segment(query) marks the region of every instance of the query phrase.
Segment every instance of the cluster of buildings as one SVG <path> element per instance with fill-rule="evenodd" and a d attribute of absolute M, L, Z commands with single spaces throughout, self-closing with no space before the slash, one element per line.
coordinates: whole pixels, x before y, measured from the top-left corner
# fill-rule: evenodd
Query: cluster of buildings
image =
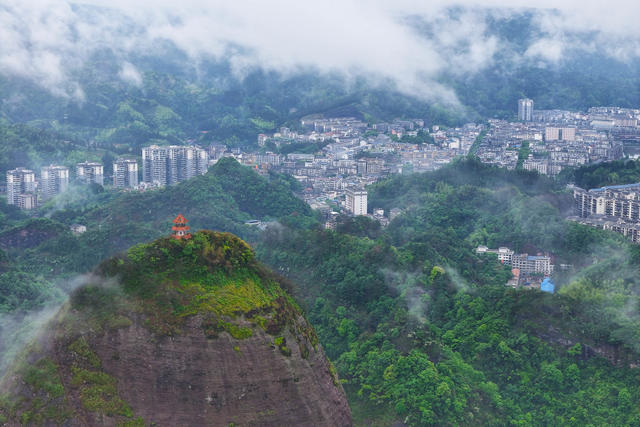
<path fill-rule="evenodd" d="M 175 184 L 207 172 L 210 160 L 208 151 L 197 147 L 187 146 L 150 146 L 142 149 L 142 182 L 140 178 L 138 160 L 129 158 L 119 158 L 113 162 L 113 187 L 120 188 L 144 189 L 150 187 L 158 187 Z M 25 210 L 30 210 L 54 196 L 67 190 L 70 182 L 70 172 L 68 166 L 50 165 L 42 168 L 38 178 L 33 170 L 20 167 L 7 172 L 7 204 L 15 205 Z M 75 165 L 75 179 L 78 184 L 97 184 L 103 186 L 105 182 L 103 164 L 96 162 L 83 162 Z"/>
<path fill-rule="evenodd" d="M 592 163 L 619 159 L 623 157 L 623 143 L 637 137 L 640 142 L 640 127 L 638 127 L 639 110 L 610 107 L 596 107 L 589 109 L 587 113 L 558 110 L 533 110 L 533 100 L 522 99 L 518 101 L 518 122 L 510 122 L 502 120 L 490 120 L 490 129 L 474 153 L 484 162 L 512 169 L 519 166 L 527 170 L 533 170 L 546 175 L 558 175 L 564 168 L 577 167 Z M 527 158 L 522 158 L 521 151 L 526 148 Z"/>
<path fill-rule="evenodd" d="M 30 210 L 36 208 L 40 202 L 45 201 L 58 194 L 65 191 L 69 184 L 69 168 L 62 166 L 51 165 L 42 168 L 38 179 L 34 171 L 21 167 L 11 170 L 7 172 L 7 204 L 14 205 L 26 210 Z"/>
<path fill-rule="evenodd" d="M 161 186 L 172 185 L 206 173 L 209 166 L 209 154 L 206 150 L 193 146 L 161 146 L 154 145 L 142 148 L 142 172 L 143 182 L 157 186 Z"/>
<path fill-rule="evenodd" d="M 258 138 L 258 146 L 265 147 L 259 152 L 245 152 L 238 150 L 229 150 L 221 144 L 212 144 L 209 148 L 209 155 L 215 163 L 220 157 L 233 156 L 242 164 L 255 168 L 262 173 L 273 171 L 290 175 L 297 179 L 303 189 L 301 197 L 313 207 L 328 214 L 337 207 L 352 215 L 367 215 L 366 193 L 364 187 L 392 174 L 434 170 L 448 163 L 457 156 L 466 155 L 480 133 L 484 130 L 484 126 L 470 123 L 458 128 L 442 129 L 435 125 L 432 129 L 425 128 L 423 119 L 396 120 L 369 124 L 352 117 L 314 118 L 300 120 L 302 132 L 294 132 L 286 127 L 271 135 L 261 134 Z M 322 148 L 313 154 L 291 153 L 284 155 L 266 151 L 271 143 L 278 147 L 295 143 L 310 143 L 323 141 Z"/>
<path fill-rule="evenodd" d="M 7 203 L 29 211 L 54 196 L 67 190 L 70 182 L 70 171 L 68 167 L 57 165 L 50 165 L 41 168 L 40 176 L 36 177 L 35 171 L 22 167 L 7 171 L 6 177 L 7 187 Z M 104 169 L 102 164 L 95 162 L 83 162 L 77 164 L 75 170 L 77 183 L 88 184 L 95 183 L 100 185 L 104 184 Z"/>
<path fill-rule="evenodd" d="M 575 215 L 568 219 L 584 224 L 619 233 L 625 235 L 634 243 L 640 243 L 640 183 L 612 186 L 588 190 L 573 187 Z"/>
<path fill-rule="evenodd" d="M 506 285 L 516 287 L 535 288 L 547 292 L 554 293 L 554 286 L 551 281 L 550 277 L 554 270 L 551 257 L 547 255 L 540 254 L 533 256 L 526 253 L 517 254 L 512 250 L 506 247 L 500 247 L 497 249 L 490 249 L 486 246 L 481 245 L 476 248 L 476 254 L 493 254 L 497 255 L 499 261 L 506 265 L 511 266 L 513 277 Z"/>

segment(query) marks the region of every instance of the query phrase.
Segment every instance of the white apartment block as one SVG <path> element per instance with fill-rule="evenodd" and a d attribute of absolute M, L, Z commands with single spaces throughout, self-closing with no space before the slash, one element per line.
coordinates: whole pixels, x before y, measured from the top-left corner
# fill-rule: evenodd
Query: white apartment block
<path fill-rule="evenodd" d="M 88 184 L 92 183 L 96 183 L 100 185 L 104 185 L 104 168 L 102 164 L 95 162 L 84 162 L 76 164 L 76 177 L 78 181 Z"/>
<path fill-rule="evenodd" d="M 142 149 L 143 182 L 152 183 L 163 186 L 168 185 L 172 185 L 205 173 L 207 172 L 209 161 L 209 155 L 206 150 L 197 147 L 181 146 L 161 146 L 153 145 Z"/>
<path fill-rule="evenodd" d="M 20 167 L 7 172 L 7 203 L 11 205 L 16 205 L 22 207 L 21 204 L 27 205 L 23 198 L 19 197 L 22 195 L 31 194 L 35 194 L 36 186 L 36 182 L 35 173 L 31 170 Z M 26 207 L 22 209 L 30 209 L 35 207 L 35 195 L 32 201 L 34 202 L 32 207 Z"/>
<path fill-rule="evenodd" d="M 134 187 L 138 186 L 138 165 L 137 160 L 120 158 L 113 163 L 113 183 L 114 187 L 122 188 L 129 187 Z"/>
<path fill-rule="evenodd" d="M 367 215 L 367 196 L 368 194 L 366 190 L 347 190 L 345 194 L 346 196 L 345 202 L 347 211 L 351 213 L 356 216 L 363 215 Z"/>
<path fill-rule="evenodd" d="M 69 171 L 68 167 L 52 165 L 41 168 L 41 175 L 40 179 L 42 196 L 44 200 L 48 199 L 67 190 L 69 183 Z"/>

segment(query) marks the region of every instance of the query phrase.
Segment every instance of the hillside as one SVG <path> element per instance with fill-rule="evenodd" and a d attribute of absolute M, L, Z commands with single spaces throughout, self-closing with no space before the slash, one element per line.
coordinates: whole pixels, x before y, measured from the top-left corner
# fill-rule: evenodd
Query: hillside
<path fill-rule="evenodd" d="M 245 225 L 245 221 L 252 219 L 290 223 L 302 223 L 313 221 L 310 208 L 291 193 L 290 182 L 277 175 L 264 177 L 230 159 L 222 159 L 204 175 L 171 187 L 146 192 L 83 194 L 77 198 L 63 194 L 43 208 L 42 213 L 46 218 L 24 220 L 15 216 L 5 216 L 4 230 L 0 230 L 0 248 L 5 250 L 12 261 L 10 272 L 0 276 L 0 288 L 4 288 L 3 277 L 10 273 L 15 277 L 18 273 L 30 275 L 25 280 L 19 279 L 17 285 L 7 285 L 6 290 L 0 297 L 0 308 L 14 309 L 22 304 L 21 288 L 31 288 L 35 278 L 51 280 L 70 274 L 89 271 L 103 259 L 138 243 L 146 242 L 167 234 L 171 220 L 179 211 L 185 215 L 195 229 L 209 229 L 231 232 L 250 241 L 255 240 L 259 232 L 257 228 Z M 87 232 L 81 235 L 73 235 L 68 227 L 75 223 L 87 225 Z"/>
<path fill-rule="evenodd" d="M 283 282 L 254 260 L 252 249 L 231 234 L 199 231 L 188 242 L 165 238 L 130 248 L 126 254 L 106 260 L 73 296 L 0 384 L 4 393 L 0 402 L 0 420 L 10 425 L 29 424 L 108 425 L 350 425 L 350 411 L 336 373 L 324 354 L 313 329 L 281 286 Z"/>
<path fill-rule="evenodd" d="M 395 421 L 411 425 L 470 425 L 539 424 L 632 425 L 639 420 L 640 373 L 636 368 L 640 355 L 637 336 L 640 319 L 634 306 L 640 289 L 638 248 L 618 235 L 564 221 L 563 213 L 571 203 L 571 195 L 554 181 L 526 171 L 506 171 L 467 158 L 430 173 L 391 177 L 368 188 L 370 207 L 399 208 L 404 212 L 383 229 L 367 218 L 357 218 L 332 230 L 267 230 L 256 251 L 262 261 L 293 279 L 321 342 L 344 382 L 356 425 L 392 425 Z M 566 263 L 574 266 L 553 276 L 557 292 L 552 295 L 532 289 L 514 289 L 505 285 L 512 273 L 494 257 L 474 253 L 480 243 L 491 247 L 506 246 L 529 253 L 552 252 L 556 265 Z"/>

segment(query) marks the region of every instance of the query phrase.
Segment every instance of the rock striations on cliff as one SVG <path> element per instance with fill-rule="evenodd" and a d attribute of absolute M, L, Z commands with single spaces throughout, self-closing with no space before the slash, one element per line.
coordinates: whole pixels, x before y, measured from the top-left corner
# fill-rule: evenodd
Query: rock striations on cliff
<path fill-rule="evenodd" d="M 293 301 L 282 288 L 282 281 L 256 261 L 250 246 L 231 234 L 200 231 L 186 242 L 167 238 L 131 248 L 126 254 L 105 261 L 62 309 L 39 339 L 28 348 L 0 384 L 0 421 L 8 425 L 219 426 L 272 425 L 351 426 L 351 413 L 334 368 L 325 356 L 314 331 Z"/>

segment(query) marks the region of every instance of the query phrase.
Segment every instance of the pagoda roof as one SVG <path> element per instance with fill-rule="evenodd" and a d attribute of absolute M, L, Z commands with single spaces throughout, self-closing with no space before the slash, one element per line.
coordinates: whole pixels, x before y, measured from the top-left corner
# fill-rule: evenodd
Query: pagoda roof
<path fill-rule="evenodd" d="M 182 214 L 178 214 L 178 215 L 172 222 L 176 224 L 181 223 L 187 223 L 188 221 Z"/>

